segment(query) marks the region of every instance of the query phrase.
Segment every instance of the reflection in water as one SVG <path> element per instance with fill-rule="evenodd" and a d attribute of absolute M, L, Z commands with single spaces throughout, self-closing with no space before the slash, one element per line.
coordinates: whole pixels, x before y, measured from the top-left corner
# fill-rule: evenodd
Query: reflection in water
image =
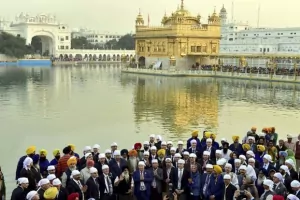
<path fill-rule="evenodd" d="M 288 134 L 296 134 L 299 121 L 300 85 L 260 82 L 252 82 L 240 80 L 205 78 L 182 78 L 146 76 L 120 73 L 120 65 L 97 65 L 63 66 L 51 68 L 0 68 L 0 119 L 1 135 L 0 146 L 1 158 L 6 161 L 1 164 L 8 183 L 8 195 L 15 185 L 14 174 L 17 158 L 23 154 L 27 146 L 35 144 L 38 149 L 45 148 L 50 152 L 55 148 L 61 148 L 70 143 L 76 144 L 78 154 L 85 145 L 101 144 L 102 150 L 109 148 L 110 142 L 117 142 L 121 148 L 131 148 L 134 142 L 143 141 L 151 134 L 161 134 L 165 139 L 184 140 L 190 136 L 190 131 L 194 129 L 208 129 L 218 133 L 218 138 L 225 137 L 229 139 L 232 134 L 244 135 L 249 128 L 254 125 L 260 128 L 264 126 L 276 126 L 281 138 Z"/>
<path fill-rule="evenodd" d="M 136 123 L 141 124 L 149 123 L 156 124 L 160 123 L 167 133 L 173 133 L 168 137 L 182 137 L 182 133 L 188 138 L 188 132 L 195 128 L 201 128 L 215 132 L 225 136 L 227 134 L 233 135 L 235 131 L 234 128 L 241 125 L 245 127 L 241 129 L 243 132 L 237 134 L 244 134 L 251 125 L 264 126 L 281 126 L 282 121 L 280 121 L 281 111 L 283 115 L 296 116 L 291 122 L 298 118 L 300 99 L 300 85 L 291 84 L 260 82 L 238 80 L 205 78 L 189 78 L 157 77 L 142 75 L 122 74 L 121 78 L 123 85 L 135 84 L 135 88 L 134 99 Z M 272 115 L 266 113 L 277 111 L 276 119 L 272 119 Z M 269 115 L 264 119 L 260 120 L 259 117 L 265 114 Z M 235 124 L 239 120 L 243 120 L 242 124 Z M 251 117 L 248 113 L 252 113 Z"/>

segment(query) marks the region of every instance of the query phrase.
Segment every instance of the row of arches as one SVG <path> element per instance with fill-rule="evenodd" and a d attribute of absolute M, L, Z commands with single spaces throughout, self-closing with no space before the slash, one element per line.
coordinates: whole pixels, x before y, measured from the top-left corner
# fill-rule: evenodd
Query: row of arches
<path fill-rule="evenodd" d="M 104 54 L 97 55 L 95 54 L 74 54 L 76 55 L 70 54 L 60 54 L 58 59 L 60 60 L 69 61 L 73 61 L 71 60 L 78 61 L 117 61 L 121 61 L 122 57 L 122 55 L 118 54 L 110 55 L 109 53 L 108 55 Z M 127 61 L 129 61 L 135 56 L 133 55 L 128 54 L 126 55 L 125 56 Z"/>

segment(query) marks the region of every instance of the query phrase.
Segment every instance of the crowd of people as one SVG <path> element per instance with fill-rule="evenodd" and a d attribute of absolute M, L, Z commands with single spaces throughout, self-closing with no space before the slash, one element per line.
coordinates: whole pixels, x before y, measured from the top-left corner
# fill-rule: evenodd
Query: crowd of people
<path fill-rule="evenodd" d="M 252 127 L 243 138 L 232 136 L 232 142 L 223 137 L 218 144 L 215 133 L 204 131 L 202 138 L 198 138 L 199 131 L 193 131 L 187 142 L 179 141 L 175 144 L 171 141 L 163 141 L 161 136 L 150 135 L 150 139 L 142 143 L 135 143 L 132 149 L 126 149 L 118 150 L 118 143 L 112 143 L 110 148 L 100 153 L 100 145 L 85 146 L 82 158 L 75 152 L 75 146 L 71 144 L 63 148 L 62 152 L 58 149 L 53 150 L 53 159 L 48 161 L 49 155 L 44 148 L 36 152 L 36 146 L 31 146 L 26 150 L 26 154 L 19 159 L 16 172 L 17 187 L 12 191 L 11 200 L 114 200 L 163 200 L 171 199 L 180 200 L 240 200 L 244 199 L 249 200 L 299 200 L 300 196 L 299 168 L 300 164 L 300 134 L 296 143 L 291 135 L 287 135 L 286 140 L 279 139 L 274 127 L 262 129 L 260 133 L 256 133 L 256 128 Z M 5 179 L 1 172 L 0 193 L 0 199 L 5 200 Z"/>

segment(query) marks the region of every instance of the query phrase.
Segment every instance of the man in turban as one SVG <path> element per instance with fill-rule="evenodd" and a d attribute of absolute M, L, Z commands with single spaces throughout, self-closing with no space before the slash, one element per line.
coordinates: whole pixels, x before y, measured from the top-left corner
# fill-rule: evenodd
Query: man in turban
<path fill-rule="evenodd" d="M 49 162 L 47 158 L 46 159 L 47 155 L 47 151 L 45 149 L 41 149 L 40 151 L 40 155 L 39 164 L 40 172 L 44 178 L 45 177 L 47 176 L 47 167 L 49 166 Z"/>
<path fill-rule="evenodd" d="M 60 158 L 60 150 L 59 149 L 55 149 L 54 151 L 53 149 L 53 153 L 54 159 L 51 160 L 49 164 L 50 165 L 56 166 L 57 165 Z"/>
<path fill-rule="evenodd" d="M 234 136 L 232 136 L 233 143 L 229 146 L 229 148 L 231 151 L 236 153 L 237 155 L 238 156 L 242 154 L 243 152 L 243 148 L 241 143 L 239 143 L 239 139 L 240 137 L 236 135 Z"/>
<path fill-rule="evenodd" d="M 255 158 L 257 162 L 261 163 L 263 162 L 263 158 L 266 153 L 266 151 L 265 153 L 266 149 L 264 145 L 257 145 L 257 152 L 255 154 Z"/>
<path fill-rule="evenodd" d="M 19 178 L 18 180 L 18 184 L 17 188 L 14 189 L 11 196 L 11 200 L 21 200 L 25 199 L 26 194 L 25 191 L 28 188 L 29 182 L 28 178 Z"/>
<path fill-rule="evenodd" d="M 81 177 L 82 182 L 85 184 L 86 184 L 86 182 L 90 177 L 90 170 L 93 166 L 94 168 L 94 163 L 93 159 L 90 159 L 86 161 L 86 167 L 84 168 L 80 171 Z"/>
<path fill-rule="evenodd" d="M 35 154 L 36 148 L 35 146 L 31 146 L 27 148 L 26 151 L 26 155 L 22 156 L 19 160 L 17 166 L 15 180 L 19 180 L 17 179 L 20 178 L 20 173 L 23 167 L 23 163 L 26 157 L 30 157 L 32 158 Z"/>
<path fill-rule="evenodd" d="M 55 187 L 52 187 L 48 188 L 45 192 L 43 198 L 44 196 L 45 200 L 56 200 L 56 198 L 58 194 L 58 189 Z"/>
<path fill-rule="evenodd" d="M 61 177 L 63 173 L 64 172 L 65 172 L 68 167 L 68 164 L 67 163 L 70 157 L 71 157 L 72 151 L 70 146 L 68 146 L 63 149 L 63 151 L 64 155 L 60 158 L 57 165 L 56 176 L 57 177 Z M 76 163 L 77 165 L 77 162 Z"/>
<path fill-rule="evenodd" d="M 129 172 L 132 176 L 132 174 L 137 168 L 139 160 L 137 156 L 138 154 L 139 153 L 135 150 L 131 150 L 128 152 L 129 158 L 127 161 L 128 168 L 129 170 Z"/>
<path fill-rule="evenodd" d="M 198 130 L 194 130 L 191 135 L 192 137 L 187 140 L 187 148 L 188 150 L 191 146 L 191 142 L 192 140 L 196 140 L 197 144 L 197 148 L 200 149 L 201 149 L 202 145 L 201 147 L 201 143 L 198 137 L 199 130 L 198 132 Z"/>
<path fill-rule="evenodd" d="M 121 153 L 122 158 L 127 161 L 128 157 L 128 150 L 126 149 L 122 149 L 120 153 Z"/>
<path fill-rule="evenodd" d="M 65 189 L 67 185 L 71 178 L 72 171 L 76 170 L 77 160 L 78 159 L 74 156 L 73 156 L 68 159 L 67 164 L 68 167 L 63 174 L 61 178 L 62 182 L 62 185 Z"/>
<path fill-rule="evenodd" d="M 222 174 L 222 169 L 220 166 L 216 165 L 214 165 L 213 168 L 213 177 L 210 181 L 207 188 L 208 191 L 207 192 L 208 196 L 205 198 L 212 199 L 216 199 L 214 200 L 223 199 L 224 193 L 224 182 Z"/>
<path fill-rule="evenodd" d="M 72 193 L 68 196 L 68 200 L 79 200 L 79 193 Z"/>

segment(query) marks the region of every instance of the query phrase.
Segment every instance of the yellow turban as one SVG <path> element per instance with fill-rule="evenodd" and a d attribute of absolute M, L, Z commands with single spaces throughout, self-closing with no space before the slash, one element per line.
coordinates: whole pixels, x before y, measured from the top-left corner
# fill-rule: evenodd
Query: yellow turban
<path fill-rule="evenodd" d="M 264 152 L 265 150 L 265 146 L 263 145 L 257 145 L 257 150 L 261 152 Z"/>
<path fill-rule="evenodd" d="M 234 141 L 239 140 L 239 136 L 232 136 L 232 140 Z"/>
<path fill-rule="evenodd" d="M 76 157 L 70 157 L 67 162 L 67 165 L 70 166 L 71 164 L 75 164 L 76 165 L 77 164 L 77 160 Z"/>
<path fill-rule="evenodd" d="M 31 146 L 27 148 L 26 153 L 27 155 L 32 154 L 36 151 L 36 147 L 35 146 Z"/>
<path fill-rule="evenodd" d="M 40 152 L 40 154 L 45 154 L 43 155 L 47 156 L 47 151 L 45 149 L 41 149 Z"/>
<path fill-rule="evenodd" d="M 247 151 L 250 150 L 250 145 L 248 144 L 244 144 L 243 143 L 242 148 Z"/>
<path fill-rule="evenodd" d="M 210 138 L 211 134 L 211 132 L 205 132 L 205 136 L 206 138 Z"/>
<path fill-rule="evenodd" d="M 166 152 L 165 149 L 160 149 L 157 153 L 158 156 L 165 156 Z"/>
<path fill-rule="evenodd" d="M 252 127 L 251 129 L 252 131 L 256 131 L 258 129 L 256 127 Z"/>
<path fill-rule="evenodd" d="M 217 174 L 221 174 L 223 172 L 221 167 L 218 165 L 213 165 L 213 169 Z"/>
<path fill-rule="evenodd" d="M 53 149 L 53 155 L 54 157 L 61 151 L 59 149 L 55 149 L 54 151 Z"/>
<path fill-rule="evenodd" d="M 194 130 L 192 133 L 192 137 L 197 137 L 199 132 L 198 130 Z"/>
<path fill-rule="evenodd" d="M 214 140 L 216 139 L 216 134 L 212 133 L 211 133 L 210 137 Z"/>
<path fill-rule="evenodd" d="M 70 146 L 72 151 L 74 152 L 75 150 L 75 146 L 76 145 L 72 144 L 67 145 Z"/>
<path fill-rule="evenodd" d="M 44 193 L 44 198 L 47 200 L 54 200 L 56 197 L 58 193 L 58 189 L 55 187 L 51 187 L 47 189 Z"/>

